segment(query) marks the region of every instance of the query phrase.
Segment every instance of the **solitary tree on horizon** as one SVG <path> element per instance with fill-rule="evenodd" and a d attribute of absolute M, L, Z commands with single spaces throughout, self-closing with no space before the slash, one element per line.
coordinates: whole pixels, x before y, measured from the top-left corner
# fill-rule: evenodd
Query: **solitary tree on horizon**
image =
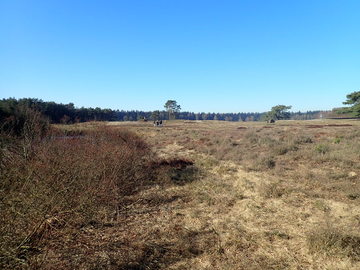
<path fill-rule="evenodd" d="M 278 106 L 273 106 L 270 111 L 266 114 L 265 119 L 268 120 L 279 120 L 290 119 L 290 112 L 288 112 L 292 107 L 293 106 L 280 105 L 276 105 Z"/>
<path fill-rule="evenodd" d="M 181 106 L 177 104 L 178 103 L 174 100 L 168 100 L 165 104 L 164 106 L 168 113 L 169 119 L 169 120 L 177 118 L 176 117 L 176 113 L 180 112 L 181 108 Z"/>

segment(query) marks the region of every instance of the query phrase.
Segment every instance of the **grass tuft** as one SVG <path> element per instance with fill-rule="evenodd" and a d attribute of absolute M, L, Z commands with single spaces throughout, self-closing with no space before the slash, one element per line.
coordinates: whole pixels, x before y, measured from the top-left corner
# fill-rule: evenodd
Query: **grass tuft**
<path fill-rule="evenodd" d="M 337 229 L 330 226 L 326 226 L 318 229 L 310 233 L 307 238 L 308 246 L 311 253 L 320 253 L 330 257 L 347 257 L 355 261 L 360 261 L 360 236 L 353 234 L 345 233 Z"/>

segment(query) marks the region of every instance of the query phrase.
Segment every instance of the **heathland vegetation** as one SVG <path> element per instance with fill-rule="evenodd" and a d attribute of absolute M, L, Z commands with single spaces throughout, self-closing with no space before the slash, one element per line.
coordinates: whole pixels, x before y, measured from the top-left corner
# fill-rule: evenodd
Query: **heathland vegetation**
<path fill-rule="evenodd" d="M 75 127 L 50 126 L 47 120 L 37 111 L 20 107 L 16 114 L 2 122 L 0 158 L 0 195 L 1 201 L 0 244 L 0 265 L 1 269 L 40 268 L 50 268 L 57 267 L 76 268 L 89 259 L 85 256 L 76 261 L 67 261 L 67 256 L 71 256 L 71 249 L 81 248 L 81 242 L 78 238 L 81 233 L 93 226 L 112 227 L 127 216 L 126 209 L 135 203 L 134 196 L 154 185 L 165 185 L 173 171 L 191 165 L 189 160 L 164 160 L 156 157 L 147 143 L 133 132 L 98 124 Z M 127 255 L 122 253 L 125 263 Z M 92 261 L 88 266 L 96 262 Z"/>
<path fill-rule="evenodd" d="M 70 124 L 59 124 L 41 108 L 14 99 L 1 101 L 0 159 L 0 268 L 7 269 L 239 269 L 360 269 L 360 263 L 360 165 L 360 123 L 357 119 L 296 121 L 280 120 L 273 124 L 263 122 L 205 121 L 167 121 L 163 127 L 154 127 L 149 122 L 100 122 L 96 121 Z M 347 112 L 356 113 L 360 99 L 353 92 L 346 102 L 350 107 Z M 287 108 L 274 106 L 272 111 L 279 109 L 288 119 Z M 167 114 L 177 113 L 175 103 Z M 64 115 L 58 112 L 59 122 Z"/>

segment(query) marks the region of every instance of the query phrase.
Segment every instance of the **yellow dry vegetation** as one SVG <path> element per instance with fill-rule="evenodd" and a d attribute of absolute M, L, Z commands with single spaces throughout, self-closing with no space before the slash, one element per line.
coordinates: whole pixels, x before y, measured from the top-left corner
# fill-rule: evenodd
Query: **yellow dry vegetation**
<path fill-rule="evenodd" d="M 352 120 L 314 120 L 312 121 L 279 121 L 274 125 L 255 122 L 237 122 L 204 121 L 195 123 L 179 121 L 167 122 L 163 128 L 153 128 L 144 123 L 111 123 L 111 125 L 127 126 L 145 138 L 162 157 L 171 158 L 185 158 L 193 160 L 201 172 L 196 179 L 180 187 L 169 187 L 161 192 L 180 193 L 187 197 L 186 203 L 179 203 L 174 211 L 167 215 L 178 217 L 168 223 L 168 219 L 158 221 L 165 235 L 171 224 L 189 232 L 196 232 L 195 245 L 199 250 L 196 256 L 188 256 L 170 264 L 166 264 L 166 269 L 360 269 L 360 177 L 360 139 L 359 122 Z"/>
<path fill-rule="evenodd" d="M 360 269 L 360 120 L 346 120 L 277 121 L 274 125 L 259 122 L 191 121 L 166 121 L 163 127 L 154 127 L 150 122 L 110 122 L 105 125 L 97 122 L 55 127 L 69 134 L 82 134 L 79 130 L 89 131 L 110 128 L 113 135 L 128 129 L 146 142 L 146 169 L 143 187 L 136 192 L 128 193 L 120 198 L 114 197 L 114 202 L 121 202 L 114 213 L 94 214 L 91 219 L 74 226 L 58 230 L 57 239 L 49 237 L 38 252 L 32 257 L 33 265 L 46 269 L 121 269 L 128 270 L 169 269 L 220 270 L 291 269 Z M 104 164 L 112 154 L 106 140 L 101 141 L 107 147 L 102 150 L 103 159 L 98 159 Z M 103 169 L 104 181 L 110 176 L 116 179 L 110 166 Z M 134 154 L 133 162 L 141 158 Z"/>

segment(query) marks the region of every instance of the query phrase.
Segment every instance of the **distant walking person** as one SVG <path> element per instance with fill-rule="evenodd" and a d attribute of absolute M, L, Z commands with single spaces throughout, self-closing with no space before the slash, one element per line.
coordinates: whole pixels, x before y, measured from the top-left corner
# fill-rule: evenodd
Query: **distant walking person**
<path fill-rule="evenodd" d="M 162 120 L 157 120 L 153 122 L 154 127 L 162 127 L 163 125 L 163 124 Z"/>

